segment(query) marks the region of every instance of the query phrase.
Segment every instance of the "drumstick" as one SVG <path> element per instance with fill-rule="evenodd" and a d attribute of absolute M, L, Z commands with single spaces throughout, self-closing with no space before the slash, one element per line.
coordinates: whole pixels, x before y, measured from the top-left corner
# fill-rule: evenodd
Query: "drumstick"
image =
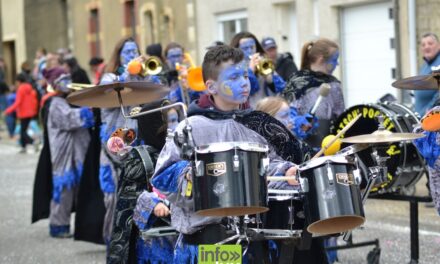
<path fill-rule="evenodd" d="M 349 129 L 353 126 L 355 122 L 359 120 L 362 115 L 363 114 L 359 114 L 359 115 L 348 123 L 334 138 L 317 153 L 311 158 L 314 159 L 315 159 L 321 156 L 324 152 L 326 150 L 338 139 Z"/>
<path fill-rule="evenodd" d="M 272 181 L 282 181 L 293 180 L 297 180 L 297 177 L 293 176 L 267 176 L 267 180 Z"/>

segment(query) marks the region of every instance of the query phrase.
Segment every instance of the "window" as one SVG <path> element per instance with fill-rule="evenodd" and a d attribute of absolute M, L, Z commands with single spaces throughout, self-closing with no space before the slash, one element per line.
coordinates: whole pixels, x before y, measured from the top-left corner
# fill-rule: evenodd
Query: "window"
<path fill-rule="evenodd" d="M 152 44 L 156 42 L 154 34 L 153 19 L 153 15 L 151 11 L 147 11 L 144 13 L 145 27 L 144 26 L 145 34 L 145 41 L 146 45 Z"/>
<path fill-rule="evenodd" d="M 218 30 L 218 40 L 222 41 L 226 43 L 229 43 L 235 34 L 243 31 L 247 31 L 248 26 L 247 23 L 247 14 L 245 10 L 236 12 L 221 14 L 217 16 Z"/>
<path fill-rule="evenodd" d="M 91 9 L 90 12 L 89 25 L 90 47 L 91 55 L 92 57 L 101 56 L 100 43 L 100 35 L 99 14 L 99 9 Z"/>
<path fill-rule="evenodd" d="M 125 27 L 128 31 L 128 36 L 130 36 L 136 39 L 136 26 L 135 7 L 135 3 L 136 2 L 127 0 L 124 4 L 124 23 Z"/>

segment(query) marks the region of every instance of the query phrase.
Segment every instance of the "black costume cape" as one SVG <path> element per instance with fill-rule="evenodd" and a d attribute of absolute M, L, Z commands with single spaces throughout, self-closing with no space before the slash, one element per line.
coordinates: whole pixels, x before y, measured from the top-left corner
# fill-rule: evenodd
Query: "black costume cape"
<path fill-rule="evenodd" d="M 77 195 L 76 205 L 75 226 L 74 239 L 101 244 L 104 244 L 103 237 L 103 226 L 105 213 L 104 196 L 100 187 L 99 175 L 100 153 L 101 147 L 100 136 L 100 128 L 101 122 L 99 109 L 93 109 L 95 120 L 95 125 L 91 130 L 91 139 L 84 163 L 84 169 Z"/>
<path fill-rule="evenodd" d="M 84 169 L 79 188 L 76 201 L 75 230 L 74 239 L 103 244 L 102 232 L 105 210 L 103 195 L 99 183 L 99 156 L 100 150 L 99 127 L 100 124 L 99 111 L 94 110 L 95 118 L 95 126 L 91 131 L 91 139 L 84 163 Z M 52 190 L 53 186 L 52 179 L 52 167 L 47 125 L 48 112 L 52 98 L 48 98 L 41 110 L 41 115 L 43 126 L 43 132 L 44 144 L 39 159 L 36 171 L 33 194 L 32 223 L 34 223 L 41 219 L 48 218 L 50 213 L 50 204 L 52 197 Z"/>
<path fill-rule="evenodd" d="M 49 98 L 42 107 L 40 115 L 43 126 L 43 138 L 44 142 L 43 147 L 40 154 L 37 166 L 34 184 L 33 196 L 32 217 L 32 224 L 41 219 L 49 218 L 50 208 L 50 203 L 52 196 L 52 168 L 47 127 L 47 120 L 48 112 L 52 98 Z"/>

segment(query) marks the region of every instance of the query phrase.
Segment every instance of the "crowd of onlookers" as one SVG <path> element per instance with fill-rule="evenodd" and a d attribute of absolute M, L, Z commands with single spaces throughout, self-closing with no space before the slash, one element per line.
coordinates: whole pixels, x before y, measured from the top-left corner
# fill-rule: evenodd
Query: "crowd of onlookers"
<path fill-rule="evenodd" d="M 28 61 L 21 63 L 21 71 L 10 81 L 7 80 L 8 71 L 12 70 L 6 64 L 4 59 L 0 57 L 0 131 L 6 130 L 9 137 L 16 140 L 21 147 L 20 153 L 26 153 L 26 146 L 32 144 L 37 152 L 40 147 L 42 135 L 39 123 L 38 111 L 42 101 L 44 102 L 44 95 L 52 93 L 52 88 L 48 84 L 48 80 L 43 77 L 45 72 L 49 72 L 54 69 L 61 67 L 71 75 L 73 81 L 77 83 L 91 83 L 86 71 L 80 66 L 70 50 L 62 47 L 55 52 L 48 52 L 43 48 L 39 48 L 35 54 L 35 58 L 32 66 Z M 98 57 L 94 57 L 89 61 L 90 70 L 94 74 L 93 83 L 97 84 L 105 68 L 104 60 Z"/>

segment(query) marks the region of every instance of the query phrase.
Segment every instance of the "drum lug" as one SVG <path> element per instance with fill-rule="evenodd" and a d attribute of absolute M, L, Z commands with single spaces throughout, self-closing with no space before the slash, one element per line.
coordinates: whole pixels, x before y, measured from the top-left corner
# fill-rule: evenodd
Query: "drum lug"
<path fill-rule="evenodd" d="M 327 169 L 327 174 L 330 186 L 331 185 L 335 184 L 334 183 L 334 179 L 333 174 L 331 167 L 331 165 L 330 167 L 328 163 L 327 166 L 328 164 Z"/>
<path fill-rule="evenodd" d="M 234 172 L 238 172 L 239 171 L 239 167 L 240 163 L 239 158 L 237 154 L 235 154 L 233 160 L 234 158 L 233 163 L 233 170 Z"/>
<path fill-rule="evenodd" d="M 305 193 L 309 192 L 309 187 L 308 180 L 307 178 L 299 177 L 299 181 L 301 186 L 301 190 L 304 194 Z"/>
<path fill-rule="evenodd" d="M 362 181 L 362 178 L 360 169 L 355 169 L 354 171 L 353 169 L 353 174 L 355 179 L 355 183 L 356 185 L 360 185 Z"/>
<path fill-rule="evenodd" d="M 259 168 L 261 168 L 260 171 L 260 176 L 265 176 L 267 172 L 269 165 L 270 161 L 269 158 L 265 157 L 267 158 L 262 158 L 261 161 L 262 166 Z"/>
<path fill-rule="evenodd" d="M 204 162 L 201 160 L 197 160 L 195 163 L 195 175 L 198 177 L 204 176 L 205 175 L 204 168 Z"/>

